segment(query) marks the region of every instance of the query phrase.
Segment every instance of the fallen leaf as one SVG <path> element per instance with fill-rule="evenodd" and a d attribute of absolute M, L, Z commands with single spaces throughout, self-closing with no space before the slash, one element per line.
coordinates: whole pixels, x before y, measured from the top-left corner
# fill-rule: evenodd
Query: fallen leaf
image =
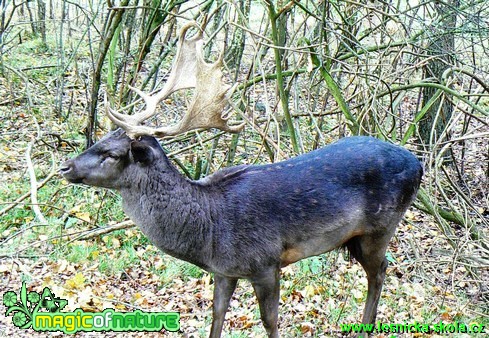
<path fill-rule="evenodd" d="M 80 219 L 86 222 L 91 222 L 90 217 L 90 213 L 86 212 L 77 212 L 76 214 L 75 212 L 75 216 Z"/>
<path fill-rule="evenodd" d="M 68 289 L 76 289 L 80 290 L 84 288 L 85 286 L 85 276 L 80 272 L 78 272 L 75 276 L 71 278 L 66 281 L 65 286 Z"/>

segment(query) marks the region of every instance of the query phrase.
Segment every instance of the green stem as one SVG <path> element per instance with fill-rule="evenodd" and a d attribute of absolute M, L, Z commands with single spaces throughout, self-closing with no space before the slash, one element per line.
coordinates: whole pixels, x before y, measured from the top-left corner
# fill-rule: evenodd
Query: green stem
<path fill-rule="evenodd" d="M 275 65 L 276 67 L 277 83 L 280 101 L 286 122 L 288 130 L 290 134 L 292 144 L 295 154 L 300 152 L 294 127 L 291 115 L 289 110 L 288 103 L 288 96 L 285 89 L 284 76 L 283 77 L 281 58 L 280 51 L 278 48 L 274 48 Z M 278 16 L 272 1 L 268 1 L 266 2 L 269 13 L 269 17 L 271 24 L 272 34 L 272 38 L 274 45 L 279 46 L 279 33 L 277 27 L 277 20 Z"/>
<path fill-rule="evenodd" d="M 413 135 L 416 128 L 417 123 L 422 119 L 431 107 L 439 98 L 442 92 L 442 90 L 438 89 L 435 93 L 422 109 L 416 114 L 414 120 L 409 127 L 406 132 L 401 142 L 401 145 L 405 145 L 411 136 Z"/>
<path fill-rule="evenodd" d="M 456 212 L 452 210 L 447 210 L 437 206 L 433 205 L 429 197 L 427 192 L 421 187 L 418 192 L 418 197 L 417 195 L 418 200 L 421 204 L 414 205 L 420 210 L 434 216 L 438 215 L 444 219 L 451 222 L 455 223 L 459 225 L 466 226 L 467 222 L 465 221 L 463 216 Z"/>
<path fill-rule="evenodd" d="M 332 95 L 346 119 L 350 122 L 348 126 L 351 132 L 356 136 L 360 131 L 360 126 L 358 122 L 354 117 L 351 112 L 344 98 L 341 90 L 329 72 L 326 68 L 323 63 L 318 57 L 312 47 L 310 47 L 310 55 L 313 65 L 319 69 L 320 73 Z"/>

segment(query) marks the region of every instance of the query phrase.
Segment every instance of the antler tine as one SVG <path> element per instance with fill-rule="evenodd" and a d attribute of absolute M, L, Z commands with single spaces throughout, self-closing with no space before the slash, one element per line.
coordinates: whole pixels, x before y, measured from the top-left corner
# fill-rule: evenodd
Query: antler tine
<path fill-rule="evenodd" d="M 104 97 L 105 113 L 113 123 L 124 130 L 129 137 L 133 138 L 146 133 L 143 132 L 146 128 L 148 133 L 150 128 L 143 126 L 138 125 L 137 121 L 138 115 L 125 115 L 118 112 L 111 108 L 109 104 L 107 98 L 106 93 Z M 148 95 L 144 94 L 143 100 Z M 144 110 L 148 112 L 148 109 Z M 153 104 L 156 106 L 156 103 Z"/>
<path fill-rule="evenodd" d="M 159 137 L 176 135 L 190 130 L 202 128 L 218 128 L 225 131 L 235 133 L 243 130 L 244 124 L 237 126 L 231 126 L 227 124 L 228 119 L 221 116 L 230 96 L 229 89 L 231 87 L 222 82 L 223 75 L 221 70 L 223 59 L 222 52 L 216 63 L 207 63 L 202 56 L 203 44 L 203 31 L 194 21 L 184 26 L 181 31 L 175 60 L 167 81 L 161 90 L 153 95 L 149 95 L 134 87 L 129 87 L 144 100 L 146 107 L 142 112 L 132 115 L 125 115 L 107 107 L 107 116 L 117 125 L 125 130 L 128 136 L 135 137 L 142 135 L 149 135 Z M 180 122 L 173 126 L 167 127 L 152 128 L 139 125 L 144 121 L 155 114 L 157 105 L 172 93 L 178 90 L 195 87 L 195 93 L 189 109 Z M 193 27 L 198 28 L 198 33 L 190 39 L 185 38 L 187 31 Z"/>

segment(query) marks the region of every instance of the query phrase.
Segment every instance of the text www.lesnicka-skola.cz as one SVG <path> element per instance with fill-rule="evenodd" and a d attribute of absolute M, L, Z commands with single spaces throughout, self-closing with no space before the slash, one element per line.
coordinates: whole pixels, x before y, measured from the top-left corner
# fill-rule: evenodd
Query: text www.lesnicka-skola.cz
<path fill-rule="evenodd" d="M 436 333 L 440 334 L 457 333 L 488 333 L 487 329 L 484 324 L 474 323 L 476 322 L 467 324 L 456 321 L 452 323 L 445 323 L 441 322 L 432 324 L 415 322 L 413 323 L 384 323 L 378 322 L 375 324 L 363 324 L 358 323 L 352 324 L 340 324 L 341 331 L 347 333 L 359 333 L 363 332 L 370 333 Z"/>

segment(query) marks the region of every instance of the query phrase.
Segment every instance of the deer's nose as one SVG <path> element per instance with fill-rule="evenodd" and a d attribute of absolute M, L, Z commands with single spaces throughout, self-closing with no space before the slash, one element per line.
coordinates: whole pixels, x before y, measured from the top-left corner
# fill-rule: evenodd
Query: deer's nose
<path fill-rule="evenodd" d="M 69 173 L 72 169 L 73 168 L 69 160 L 61 164 L 61 166 L 58 170 L 58 171 L 61 175 L 65 175 Z"/>

